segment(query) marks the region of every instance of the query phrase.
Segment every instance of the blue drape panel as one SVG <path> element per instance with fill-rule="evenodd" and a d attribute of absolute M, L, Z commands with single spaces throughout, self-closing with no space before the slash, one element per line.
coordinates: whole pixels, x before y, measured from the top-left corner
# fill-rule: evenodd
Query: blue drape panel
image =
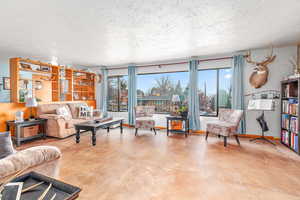
<path fill-rule="evenodd" d="M 197 65 L 198 67 L 198 62 L 195 60 L 193 60 L 189 62 L 189 91 L 188 100 L 189 114 L 190 128 L 193 130 L 200 130 L 200 121 L 199 106 L 198 87 L 198 70 Z"/>
<path fill-rule="evenodd" d="M 108 70 L 104 68 L 105 69 L 101 69 L 102 79 L 100 87 L 101 89 L 101 93 L 99 94 L 100 102 L 100 109 L 103 114 L 104 118 L 105 117 L 108 115 L 107 110 L 107 106 L 108 90 Z"/>
<path fill-rule="evenodd" d="M 232 76 L 232 107 L 233 109 L 237 109 L 244 110 L 244 70 L 245 60 L 243 55 L 237 55 L 235 56 L 234 57 L 233 69 Z M 245 123 L 245 118 L 244 116 L 240 123 L 239 130 L 240 133 L 245 133 L 246 129 L 245 131 L 246 124 Z"/>
<path fill-rule="evenodd" d="M 137 104 L 137 99 L 136 82 L 137 82 L 136 77 L 136 67 L 134 66 L 129 66 L 128 69 L 128 121 L 129 125 L 134 125 L 135 123 L 135 107 Z"/>

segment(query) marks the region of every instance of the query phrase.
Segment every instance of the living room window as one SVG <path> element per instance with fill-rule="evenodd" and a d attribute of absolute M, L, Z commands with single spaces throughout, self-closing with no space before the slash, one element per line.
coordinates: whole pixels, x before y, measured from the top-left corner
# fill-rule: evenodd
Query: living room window
<path fill-rule="evenodd" d="M 108 80 L 108 99 L 107 101 L 108 111 L 115 112 L 123 112 L 128 110 L 128 76 L 118 76 L 114 77 L 109 77 Z"/>
<path fill-rule="evenodd" d="M 138 105 L 150 105 L 155 106 L 156 113 L 169 113 L 171 109 L 172 101 L 172 95 L 179 95 L 180 99 L 182 103 L 187 103 L 188 87 L 188 81 L 189 79 L 188 72 L 171 72 L 169 73 L 143 74 L 138 75 L 137 80 L 137 101 Z"/>
<path fill-rule="evenodd" d="M 218 69 L 198 70 L 198 92 L 200 104 L 200 116 L 217 116 L 219 108 L 231 108 L 231 68 L 221 68 L 223 69 Z"/>
<path fill-rule="evenodd" d="M 137 77 L 137 101 L 138 105 L 154 105 L 155 107 L 156 113 L 168 113 L 171 111 L 172 99 L 172 95 L 179 95 L 182 104 L 187 104 L 189 75 L 188 72 L 167 72 L 169 73 L 139 74 Z M 200 116 L 217 116 L 219 108 L 231 108 L 231 75 L 232 71 L 231 68 L 223 68 L 219 69 L 198 70 L 198 92 L 200 104 Z M 108 78 L 108 111 L 115 112 L 126 112 L 128 109 L 128 76 L 117 76 Z"/>

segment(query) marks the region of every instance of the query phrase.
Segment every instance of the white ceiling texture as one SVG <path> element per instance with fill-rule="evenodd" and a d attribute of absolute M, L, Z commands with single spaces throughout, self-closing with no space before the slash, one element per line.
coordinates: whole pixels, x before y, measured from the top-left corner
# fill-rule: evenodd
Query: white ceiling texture
<path fill-rule="evenodd" d="M 187 58 L 191 56 L 199 56 L 229 53 L 245 49 L 265 47 L 271 44 L 278 45 L 294 44 L 300 41 L 300 0 L 294 0 L 20 0 L 2 0 L 0 8 L 0 59 L 16 56 L 27 57 L 49 61 L 53 57 L 57 57 L 60 64 L 68 64 L 88 66 L 97 66 L 101 65 L 114 66 L 130 63 L 148 63 L 167 60 Z"/>

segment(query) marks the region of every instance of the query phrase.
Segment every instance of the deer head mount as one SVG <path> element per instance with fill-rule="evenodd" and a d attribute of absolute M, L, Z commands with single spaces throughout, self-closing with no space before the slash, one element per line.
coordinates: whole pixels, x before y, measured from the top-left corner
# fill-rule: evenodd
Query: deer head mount
<path fill-rule="evenodd" d="M 249 50 L 246 56 L 246 61 L 251 64 L 255 65 L 254 70 L 251 75 L 249 79 L 250 84 L 255 88 L 259 88 L 266 84 L 268 80 L 268 78 L 269 70 L 267 65 L 274 61 L 276 57 L 276 55 L 273 55 L 273 48 L 272 46 L 271 51 L 269 56 L 266 56 L 266 59 L 260 62 L 258 62 L 252 61 L 251 56 L 251 51 Z"/>

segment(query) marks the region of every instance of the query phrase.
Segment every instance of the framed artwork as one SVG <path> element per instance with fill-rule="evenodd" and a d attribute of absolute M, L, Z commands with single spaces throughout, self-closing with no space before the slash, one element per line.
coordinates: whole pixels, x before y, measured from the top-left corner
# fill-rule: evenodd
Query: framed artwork
<path fill-rule="evenodd" d="M 3 77 L 3 89 L 6 90 L 10 90 L 11 89 L 10 84 L 10 77 Z"/>

